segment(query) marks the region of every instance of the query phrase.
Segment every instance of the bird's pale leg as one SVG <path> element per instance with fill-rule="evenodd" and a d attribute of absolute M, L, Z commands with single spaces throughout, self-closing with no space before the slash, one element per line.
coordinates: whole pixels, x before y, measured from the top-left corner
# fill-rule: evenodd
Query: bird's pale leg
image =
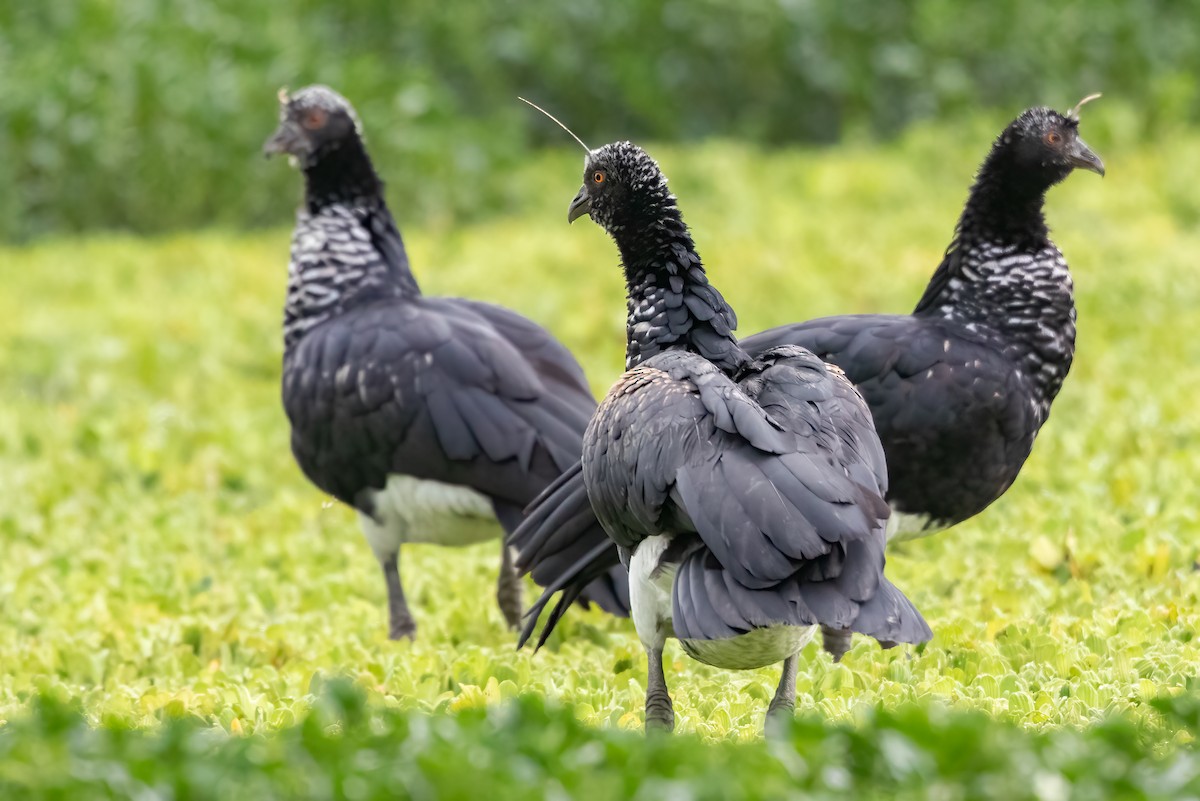
<path fill-rule="evenodd" d="M 398 564 L 398 550 L 380 560 L 387 587 L 389 619 L 389 639 L 394 640 L 405 638 L 415 640 L 416 624 L 408 607 L 401 582 Z"/>
<path fill-rule="evenodd" d="M 798 664 L 798 654 L 793 654 L 784 660 L 780 680 L 775 694 L 767 709 L 767 729 L 773 728 L 776 722 L 784 722 L 793 718 L 796 699 L 796 684 Z"/>
<path fill-rule="evenodd" d="M 496 596 L 501 611 L 509 628 L 515 631 L 519 627 L 523 611 L 523 588 L 518 574 L 514 565 L 512 550 L 508 545 L 506 539 L 502 536 L 501 543 L 502 555 Z"/>
<path fill-rule="evenodd" d="M 848 629 L 839 629 L 823 625 L 821 629 L 824 650 L 831 654 L 835 663 L 840 662 L 845 653 L 850 649 L 852 641 L 852 632 Z"/>
<path fill-rule="evenodd" d="M 673 732 L 675 721 L 672 702 L 666 685 L 662 661 L 662 650 L 647 648 L 648 676 L 645 707 L 645 724 L 647 732 L 654 730 Z"/>

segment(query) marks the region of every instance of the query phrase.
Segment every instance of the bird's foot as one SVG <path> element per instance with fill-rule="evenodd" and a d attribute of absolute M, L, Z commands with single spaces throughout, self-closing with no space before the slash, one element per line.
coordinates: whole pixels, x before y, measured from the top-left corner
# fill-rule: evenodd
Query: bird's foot
<path fill-rule="evenodd" d="M 657 648 L 647 648 L 648 669 L 645 708 L 645 723 L 647 735 L 654 731 L 669 733 L 674 730 L 675 720 L 673 706 L 665 680 L 662 661 L 661 646 Z"/>
<path fill-rule="evenodd" d="M 501 612 L 510 630 L 516 630 L 520 628 L 523 616 L 523 588 L 520 580 L 515 573 L 508 575 L 502 573 L 497 587 L 496 598 Z"/>
<path fill-rule="evenodd" d="M 665 697 L 656 699 L 648 697 L 646 705 L 645 720 L 645 727 L 648 735 L 652 732 L 670 733 L 674 730 L 675 718 L 672 705 L 669 697 Z"/>
<path fill-rule="evenodd" d="M 497 588 L 496 596 L 499 607 L 509 629 L 518 630 L 521 626 L 524 608 L 523 599 L 523 586 L 514 566 L 512 556 L 512 549 L 506 545 L 502 545 L 502 558 Z"/>
<path fill-rule="evenodd" d="M 789 722 L 794 719 L 795 699 L 781 700 L 778 696 L 772 700 L 767 710 L 764 729 L 764 733 L 769 736 L 776 732 L 785 731 Z"/>
<path fill-rule="evenodd" d="M 393 617 L 389 626 L 389 639 L 395 641 L 407 639 L 411 641 L 415 641 L 417 628 L 415 621 L 410 615 L 398 618 Z"/>

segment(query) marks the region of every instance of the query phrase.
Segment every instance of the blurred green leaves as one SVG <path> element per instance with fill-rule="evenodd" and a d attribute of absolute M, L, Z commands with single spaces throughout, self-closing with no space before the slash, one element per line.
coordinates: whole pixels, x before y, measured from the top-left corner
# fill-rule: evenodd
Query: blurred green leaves
<path fill-rule="evenodd" d="M 462 4 L 433 0 L 298 0 L 286 6 L 255 0 L 67 0 L 51 3 L 6 3 L 0 9 L 0 200 L 0 238 L 24 239 L 48 232 L 112 227 L 144 232 L 199 226 L 251 226 L 282 222 L 298 197 L 297 180 L 278 164 L 264 164 L 258 152 L 275 119 L 275 89 L 323 81 L 344 92 L 357 106 L 402 216 L 435 220 L 509 209 L 525 195 L 511 175 L 533 144 L 566 143 L 562 133 L 515 101 L 519 93 L 549 107 L 592 144 L 617 138 L 691 139 L 714 136 L 774 144 L 894 133 L 911 121 L 999 109 L 1007 116 L 1032 103 L 1066 107 L 1091 90 L 1127 108 L 1131 135 L 1155 137 L 1182 122 L 1196 120 L 1200 103 L 1200 35 L 1193 2 L 1101 0 L 1073 5 L 1007 0 L 966 6 L 949 0 L 917 0 L 911 3 L 706 0 L 582 2 L 530 0 Z"/>
<path fill-rule="evenodd" d="M 798 796 L 814 799 L 990 799 L 1018 801 L 1190 798 L 1200 791 L 1200 754 L 1191 747 L 1163 749 L 1145 741 L 1144 731 L 1118 716 L 1085 730 L 1063 729 L 1032 733 L 977 713 L 952 712 L 938 707 L 866 711 L 854 725 L 836 725 L 805 715 L 764 742 L 703 741 L 692 735 L 644 738 L 639 733 L 586 727 L 567 709 L 528 696 L 491 708 L 434 717 L 379 707 L 349 680 L 324 682 L 310 713 L 300 722 L 269 735 L 233 736 L 209 729 L 193 718 L 171 717 L 152 731 L 141 732 L 110 722 L 91 729 L 77 710 L 49 696 L 36 699 L 28 714 L 0 729 L 0 795 L 21 799 L 166 798 L 208 799 L 527 798 L 630 799 L 772 799 Z M 1164 697 L 1164 710 L 1182 702 Z"/>

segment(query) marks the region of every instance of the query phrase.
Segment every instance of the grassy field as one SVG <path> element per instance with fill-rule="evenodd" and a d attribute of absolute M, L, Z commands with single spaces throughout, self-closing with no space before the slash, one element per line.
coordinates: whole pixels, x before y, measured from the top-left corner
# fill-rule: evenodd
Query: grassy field
<path fill-rule="evenodd" d="M 584 724 L 640 728 L 646 666 L 630 623 L 576 612 L 541 653 L 516 652 L 492 599 L 496 559 L 492 545 L 456 551 L 417 546 L 406 549 L 403 570 L 422 636 L 414 645 L 385 640 L 384 583 L 351 514 L 310 488 L 291 460 L 279 398 L 280 322 L 289 230 L 254 234 L 203 233 L 150 240 L 104 236 L 0 250 L 5 279 L 0 320 L 0 720 L 21 721 L 38 694 L 73 699 L 90 721 L 135 728 L 180 715 L 236 733 L 273 731 L 303 720 L 326 676 L 346 673 L 375 708 L 457 713 L 529 692 L 566 704 Z M 1192 739 L 1181 719 L 1163 715 L 1149 702 L 1182 689 L 1200 664 L 1197 479 L 1200 474 L 1200 268 L 1200 204 L 1191 182 L 1200 168 L 1200 136 L 1179 134 L 1145 147 L 1092 141 L 1109 166 L 1108 178 L 1079 174 L 1051 194 L 1048 219 L 1074 270 L 1080 314 L 1077 360 L 1047 427 L 1017 485 L 987 513 L 951 532 L 890 553 L 888 573 L 923 610 L 937 635 L 924 649 L 884 651 L 861 641 L 839 666 L 809 646 L 798 680 L 798 714 L 849 724 L 879 705 L 976 710 L 1019 729 L 1078 727 L 1121 713 L 1154 753 Z M 739 311 L 742 333 L 829 313 L 908 310 L 939 259 L 991 129 L 922 129 L 895 144 L 765 154 L 735 144 L 652 148 L 672 181 L 713 278 Z M 426 292 L 468 295 L 509 305 L 550 327 L 579 355 L 598 393 L 620 372 L 624 302 L 614 247 L 595 225 L 565 223 L 566 206 L 579 185 L 579 155 L 546 155 L 511 177 L 528 187 L 523 204 L 498 220 L 455 230 L 405 229 L 415 268 Z M 731 673 L 700 666 L 672 647 L 666 667 L 681 729 L 708 739 L 748 739 L 758 734 L 777 671 Z M 394 165 L 382 165 L 387 178 L 404 180 Z"/>

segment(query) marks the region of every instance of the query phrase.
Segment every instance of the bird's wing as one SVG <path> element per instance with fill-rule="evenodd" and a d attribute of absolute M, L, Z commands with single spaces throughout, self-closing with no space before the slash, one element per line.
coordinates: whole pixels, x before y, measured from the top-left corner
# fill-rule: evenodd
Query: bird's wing
<path fill-rule="evenodd" d="M 759 352 L 755 362 L 738 383 L 774 418 L 785 422 L 792 430 L 817 439 L 819 447 L 825 451 L 860 484 L 882 494 L 886 493 L 888 482 L 885 454 L 866 401 L 840 368 L 822 361 L 808 349 L 792 345 L 786 345 Z"/>
<path fill-rule="evenodd" d="M 799 345 L 841 368 L 862 393 L 870 407 L 876 427 L 885 444 L 894 439 L 921 432 L 958 429 L 980 422 L 1012 438 L 1022 437 L 1029 426 L 1027 404 L 1014 403 L 1014 390 L 1023 396 L 1028 392 L 1011 384 L 1019 379 L 1003 352 L 984 335 L 929 318 L 889 315 L 855 315 L 826 318 L 772 329 L 745 339 L 742 344 L 754 355 L 782 345 Z"/>
<path fill-rule="evenodd" d="M 543 388 L 542 401 L 553 408 L 557 416 L 570 423 L 580 439 L 596 407 L 596 403 L 582 368 L 568 349 L 542 327 L 513 311 L 491 304 L 477 301 L 461 300 L 473 312 L 488 322 L 524 359 L 536 373 Z M 568 455 L 556 449 L 553 453 L 559 470 L 565 470 L 577 462 L 579 450 L 575 446 Z"/>
<path fill-rule="evenodd" d="M 874 482 L 861 483 L 850 476 L 831 413 L 836 400 L 831 377 L 817 360 L 797 349 L 769 360 L 766 366 L 736 383 L 714 369 L 696 370 L 695 358 L 679 359 L 672 379 L 693 386 L 700 408 L 689 409 L 696 420 L 682 442 L 683 458 L 674 458 L 673 494 L 709 550 L 736 580 L 749 587 L 767 587 L 794 575 L 798 564 L 826 556 L 835 544 L 870 538 L 888 514 Z M 696 436 L 707 428 L 714 429 L 709 437 Z"/>
<path fill-rule="evenodd" d="M 774 453 L 728 441 L 704 456 L 701 469 L 685 469 L 677 475 L 675 495 L 706 546 L 685 555 L 674 582 L 673 623 L 678 637 L 715 639 L 774 624 L 822 624 L 867 634 L 886 643 L 924 641 L 932 634 L 914 606 L 883 577 L 885 538 L 883 528 L 889 511 L 881 496 L 887 480 L 883 454 L 864 403 L 843 375 L 800 348 L 786 347 L 763 353 L 761 361 L 739 380 L 739 388 L 796 438 L 791 451 Z"/>
<path fill-rule="evenodd" d="M 783 344 L 800 345 L 843 369 L 867 401 L 890 464 L 889 498 L 899 510 L 927 515 L 945 527 L 977 513 L 1006 489 L 1029 453 L 1036 432 L 1043 421 L 1032 398 L 1031 378 L 1023 374 L 990 330 L 927 317 L 880 315 L 858 315 L 821 319 L 766 331 L 745 340 L 746 349 L 755 354 Z"/>
<path fill-rule="evenodd" d="M 500 502 L 522 507 L 579 455 L 583 411 L 577 400 L 569 404 L 552 392 L 525 355 L 473 309 L 450 299 L 389 300 L 353 310 L 313 329 L 285 357 L 284 404 L 293 425 L 293 445 L 299 461 L 317 485 L 353 505 L 360 490 L 381 488 L 388 474 L 396 473 L 470 487 Z"/>
<path fill-rule="evenodd" d="M 633 548 L 641 539 L 669 530 L 671 523 L 663 518 L 674 510 L 668 503 L 681 471 L 693 466 L 698 472 L 714 468 L 725 447 L 763 453 L 789 452 L 794 439 L 718 369 L 698 355 L 669 351 L 653 358 L 623 375 L 610 391 L 593 418 L 584 440 L 583 471 L 589 498 L 605 529 L 618 545 Z"/>
<path fill-rule="evenodd" d="M 818 622 L 853 627 L 862 605 L 878 592 L 882 575 L 886 506 L 877 489 L 856 482 L 826 445 L 820 409 L 806 403 L 812 424 L 796 419 L 776 420 L 743 389 L 705 360 L 693 354 L 674 352 L 654 357 L 623 376 L 600 407 L 585 438 L 583 470 L 593 508 L 617 545 L 633 549 L 645 537 L 672 532 L 679 537 L 693 531 L 702 546 L 691 550 L 674 584 L 675 629 L 681 637 L 727 636 L 725 629 L 777 623 L 804 624 Z M 791 368 L 779 362 L 758 378 L 773 386 Z M 837 399 L 831 387 L 822 393 Z"/>
<path fill-rule="evenodd" d="M 677 569 L 673 593 L 673 627 L 677 637 L 688 639 L 722 639 L 773 625 L 824 625 L 868 635 L 885 645 L 926 642 L 933 633 L 911 601 L 882 575 L 883 543 L 881 538 L 857 541 L 835 549 L 829 556 L 811 563 L 811 569 L 799 571 L 793 579 L 768 588 L 752 589 L 737 581 L 706 549 L 694 550 L 685 557 Z"/>
<path fill-rule="evenodd" d="M 515 314 L 498 312 L 495 307 L 449 299 L 422 299 L 412 302 L 383 302 L 349 313 L 311 331 L 286 358 L 284 403 L 293 424 L 293 448 L 300 463 L 315 484 L 348 503 L 362 507 L 366 504 L 365 489 L 380 489 L 392 472 L 469 487 L 489 496 L 502 527 L 511 532 L 520 520 L 520 511 L 563 470 L 579 459 L 582 432 L 595 405 L 580 375 L 572 376 L 570 356 L 535 324 L 520 325 Z M 627 576 L 620 569 L 597 569 L 576 595 L 618 615 L 628 614 Z M 559 541 L 553 551 L 519 558 L 540 585 L 552 583 L 590 548 L 590 539 L 577 543 Z"/>

